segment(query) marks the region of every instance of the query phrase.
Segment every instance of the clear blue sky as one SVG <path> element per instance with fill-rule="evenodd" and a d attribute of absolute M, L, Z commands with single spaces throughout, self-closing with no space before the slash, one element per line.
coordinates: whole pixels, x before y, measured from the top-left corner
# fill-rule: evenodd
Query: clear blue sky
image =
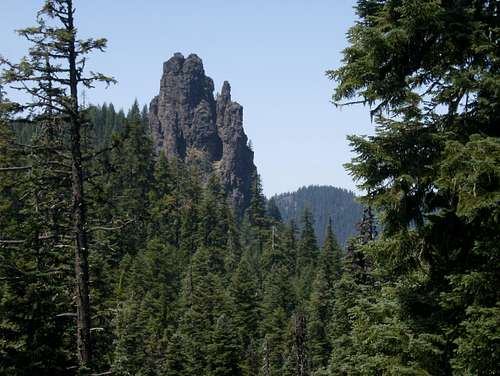
<path fill-rule="evenodd" d="M 119 83 L 107 89 L 97 88 L 87 93 L 87 101 L 93 103 L 112 102 L 118 107 L 128 108 L 136 97 L 141 104 L 147 104 L 158 91 L 163 62 L 176 52 L 196 53 L 203 59 L 206 73 L 214 79 L 216 90 L 220 90 L 223 80 L 231 82 L 233 99 L 244 105 L 244 127 L 254 147 L 256 164 L 263 179 L 266 195 L 294 190 L 303 185 L 316 184 L 328 184 L 353 189 L 354 184 L 341 165 L 353 157 L 346 139 L 347 134 L 369 134 L 373 132 L 368 108 L 360 106 L 339 110 L 330 103 L 335 84 L 327 79 L 324 72 L 341 64 L 341 51 L 346 45 L 346 31 L 356 20 L 353 8 L 355 0 L 231 0 L 187 0 L 179 1 L 157 0 L 74 0 L 77 11 L 77 22 L 81 37 L 106 37 L 109 41 L 107 52 L 93 54 L 88 68 L 115 76 Z M 15 61 L 26 52 L 27 44 L 14 33 L 14 29 L 33 25 L 35 15 L 43 0 L 0 0 L 0 54 Z"/>

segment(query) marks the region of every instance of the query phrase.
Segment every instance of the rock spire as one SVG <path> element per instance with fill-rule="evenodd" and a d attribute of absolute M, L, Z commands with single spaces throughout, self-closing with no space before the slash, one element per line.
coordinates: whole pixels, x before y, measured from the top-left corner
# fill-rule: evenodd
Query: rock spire
<path fill-rule="evenodd" d="M 253 152 L 248 145 L 248 140 L 243 128 L 243 106 L 231 100 L 231 88 L 228 82 L 224 82 L 220 93 L 214 98 L 214 81 L 205 75 L 202 60 L 193 53 L 186 58 L 178 52 L 164 64 L 159 94 L 151 101 L 149 115 L 150 126 L 156 151 L 163 152 L 170 158 L 178 158 L 184 162 L 197 164 L 207 176 L 211 173 L 218 174 L 232 203 L 240 215 L 249 204 L 251 183 L 256 170 L 253 160 Z"/>

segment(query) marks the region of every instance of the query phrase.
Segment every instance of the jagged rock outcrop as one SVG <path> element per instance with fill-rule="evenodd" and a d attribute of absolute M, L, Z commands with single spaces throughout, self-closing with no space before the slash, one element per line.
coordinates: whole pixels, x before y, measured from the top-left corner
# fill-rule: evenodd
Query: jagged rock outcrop
<path fill-rule="evenodd" d="M 253 160 L 253 152 L 247 143 L 248 140 L 243 128 L 243 107 L 231 99 L 230 86 L 228 82 L 224 82 L 220 94 L 214 99 L 214 85 L 212 79 L 205 75 L 202 60 L 194 53 L 185 58 L 181 53 L 177 53 L 164 64 L 159 95 L 154 98 L 150 105 L 149 120 L 156 151 L 165 153 L 170 158 L 178 158 L 188 163 L 196 163 L 207 175 L 213 172 L 218 173 L 230 199 L 240 214 L 249 205 L 251 181 L 256 170 Z"/>

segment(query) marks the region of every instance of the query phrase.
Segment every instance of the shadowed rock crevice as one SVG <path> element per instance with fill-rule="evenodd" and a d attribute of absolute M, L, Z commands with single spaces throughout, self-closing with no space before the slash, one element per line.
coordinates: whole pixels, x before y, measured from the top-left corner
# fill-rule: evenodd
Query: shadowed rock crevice
<path fill-rule="evenodd" d="M 231 100 L 231 88 L 228 82 L 224 82 L 220 94 L 214 99 L 214 81 L 205 75 L 202 60 L 194 53 L 185 58 L 181 53 L 177 53 L 164 64 L 159 95 L 152 100 L 150 106 L 150 126 L 156 151 L 163 152 L 170 158 L 178 158 L 188 163 L 195 163 L 201 167 L 206 176 L 213 172 L 218 173 L 232 203 L 239 214 L 249 205 L 251 181 L 256 169 L 253 160 L 253 152 L 248 145 L 248 140 L 243 128 L 243 106 Z"/>

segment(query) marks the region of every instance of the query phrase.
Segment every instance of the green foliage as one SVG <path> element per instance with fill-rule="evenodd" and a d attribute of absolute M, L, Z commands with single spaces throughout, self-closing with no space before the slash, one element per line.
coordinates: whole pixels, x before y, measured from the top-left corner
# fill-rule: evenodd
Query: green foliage
<path fill-rule="evenodd" d="M 498 91 L 500 81 L 497 67 L 489 62 L 498 60 L 498 25 L 494 20 L 499 6 L 487 1 L 469 2 L 412 1 L 404 2 L 359 0 L 357 10 L 360 20 L 348 33 L 350 46 L 344 51 L 344 66 L 328 74 L 339 83 L 334 96 L 335 102 L 359 100 L 370 105 L 377 125 L 375 135 L 368 137 L 350 136 L 351 144 L 357 155 L 347 167 L 366 194 L 363 200 L 379 214 L 383 230 L 380 241 L 368 247 L 362 245 L 374 236 L 363 236 L 351 245 L 348 254 L 356 285 L 366 286 L 368 295 L 361 297 L 346 311 L 352 314 L 342 327 L 350 333 L 345 352 L 331 362 L 335 370 L 353 359 L 367 368 L 359 371 L 354 364 L 346 373 L 425 374 L 496 374 L 488 360 L 498 358 L 498 348 L 494 344 L 495 332 L 490 316 L 498 306 L 498 293 L 493 286 L 499 286 L 498 259 L 499 148 L 497 127 L 500 111 Z"/>
<path fill-rule="evenodd" d="M 95 72 L 86 73 L 85 64 L 89 53 L 96 50 L 104 51 L 106 44 L 106 39 L 79 39 L 75 22 L 75 10 L 72 0 L 45 0 L 42 9 L 37 13 L 36 26 L 18 30 L 18 34 L 30 44 L 27 55 L 15 64 L 0 56 L 0 63 L 4 68 L 0 76 L 0 81 L 21 92 L 24 103 L 2 105 L 2 113 L 5 108 L 18 114 L 18 125 L 32 124 L 33 138 L 25 145 L 20 145 L 27 157 L 24 161 L 28 164 L 21 168 L 6 167 L 3 171 L 29 171 L 30 185 L 26 185 L 22 194 L 30 218 L 22 218 L 19 223 L 23 227 L 30 223 L 30 235 L 20 232 L 21 239 L 16 242 L 21 248 L 20 254 L 27 251 L 33 254 L 27 259 L 34 263 L 34 270 L 26 270 L 27 274 L 43 276 L 61 273 L 64 267 L 67 275 L 69 263 L 68 253 L 55 251 L 73 250 L 74 283 L 72 287 L 73 295 L 57 309 L 71 311 L 70 304 L 76 305 L 76 363 L 72 368 L 82 373 L 93 369 L 92 358 L 91 319 L 88 231 L 90 226 L 86 216 L 87 202 L 85 195 L 87 180 L 87 167 L 84 162 L 93 158 L 86 153 L 85 127 L 86 123 L 85 112 L 79 104 L 79 87 L 92 88 L 98 82 L 115 83 L 114 79 Z M 58 301 L 70 285 L 67 281 L 44 281 L 39 290 L 50 289 L 57 285 L 57 291 L 50 291 L 44 301 Z M 34 373 L 38 367 L 48 372 L 59 372 L 58 366 L 50 363 L 50 357 L 34 356 Z M 52 324 L 57 314 L 52 311 L 51 316 L 42 322 Z M 41 349 L 45 347 L 34 338 L 33 346 Z M 35 307 L 42 307 L 34 296 Z M 28 324 L 19 331 L 31 330 Z M 53 354 L 58 354 L 59 342 Z M 22 296 L 25 292 L 19 291 L 17 296 Z M 36 308 L 34 318 L 39 316 Z M 43 313 L 51 311 L 42 308 Z M 36 277 L 36 283 L 42 282 Z M 58 340 L 62 335 L 55 335 Z"/>
<path fill-rule="evenodd" d="M 307 331 L 310 369 L 314 372 L 323 369 L 327 366 L 332 348 L 332 339 L 329 334 L 330 329 L 329 325 L 334 313 L 333 309 L 336 303 L 335 296 L 336 288 L 335 284 L 340 278 L 342 270 L 341 260 L 342 256 L 342 252 L 333 233 L 331 221 L 326 230 L 326 235 L 322 250 L 319 259 L 315 277 L 312 284 L 311 293 L 307 306 Z"/>
<path fill-rule="evenodd" d="M 308 299 L 314 277 L 314 272 L 319 254 L 317 242 L 313 226 L 313 220 L 312 213 L 307 209 L 305 208 L 302 219 L 302 229 L 300 239 L 298 243 L 295 269 L 296 273 L 294 284 L 296 289 L 296 293 L 301 301 L 305 301 Z"/>
<path fill-rule="evenodd" d="M 338 279 L 340 277 L 342 270 L 342 260 L 343 254 L 342 250 L 337 241 L 333 229 L 331 221 L 329 221 L 327 228 L 325 232 L 326 233 L 318 263 L 318 269 L 324 271 L 325 276 L 331 281 Z"/>
<path fill-rule="evenodd" d="M 138 253 L 131 261 L 125 258 L 120 271 L 122 277 L 117 294 L 119 298 L 116 319 L 116 337 L 114 370 L 120 374 L 154 374 L 160 369 L 165 357 L 167 334 L 175 332 L 172 324 L 176 317 L 175 305 L 179 284 L 176 267 L 174 263 L 175 249 L 153 240 L 144 251 Z M 141 351 L 137 351 L 140 347 Z"/>
<path fill-rule="evenodd" d="M 165 375 L 170 376 L 187 376 L 186 367 L 187 363 L 185 355 L 185 340 L 179 333 L 175 333 L 171 338 L 168 344 L 166 355 L 165 367 Z"/>
<path fill-rule="evenodd" d="M 29 153 L 16 145 L 13 131 L 6 114 L 2 112 L 0 116 L 0 374 L 23 375 L 34 373 L 42 375 L 63 374 L 74 359 L 72 340 L 67 331 L 73 328 L 70 303 L 71 296 L 68 291 L 72 285 L 69 275 L 71 271 L 69 255 L 61 250 L 62 227 L 66 225 L 67 205 L 67 180 L 60 173 L 50 168 L 47 152 Z M 33 145 L 42 149 L 56 148 L 55 142 L 44 133 L 33 139 Z M 59 159 L 54 156 L 53 163 Z"/>
<path fill-rule="evenodd" d="M 308 343 L 310 360 L 310 365 L 313 370 L 319 369 L 327 365 L 328 360 L 331 349 L 330 341 L 328 337 L 328 330 L 327 326 L 332 314 L 333 295 L 333 291 L 329 285 L 329 279 L 323 269 L 319 269 L 313 282 L 311 295 L 309 299 L 307 317 L 308 317 L 307 326 Z"/>
<path fill-rule="evenodd" d="M 234 323 L 235 329 L 239 336 L 239 340 L 242 344 L 244 348 L 248 348 L 257 338 L 259 321 L 260 321 L 260 298 L 259 282 L 257 278 L 257 272 L 253 267 L 252 263 L 247 253 L 241 260 L 237 268 L 232 277 L 229 291 L 231 302 L 231 318 Z"/>
<path fill-rule="evenodd" d="M 362 216 L 362 206 L 357 202 L 355 194 L 348 190 L 331 186 L 323 186 L 312 185 L 305 187 L 301 187 L 297 191 L 279 194 L 270 198 L 268 204 L 268 212 L 271 217 L 278 209 L 284 223 L 292 221 L 300 223 L 304 209 L 307 208 L 312 212 L 314 220 L 314 227 L 317 238 L 321 244 L 324 240 L 326 235 L 325 231 L 328 225 L 329 221 L 332 221 L 332 227 L 340 245 L 345 248 L 347 240 L 356 234 L 356 225 L 360 220 Z"/>
<path fill-rule="evenodd" d="M 337 102 L 355 100 L 369 104 L 377 126 L 371 137 L 349 137 L 356 156 L 347 167 L 364 192 L 364 211 L 352 203 L 353 195 L 344 191 L 336 205 L 352 215 L 343 224 L 327 210 L 332 190 L 314 187 L 266 201 L 258 174 L 253 178 L 251 203 L 241 221 L 231 209 L 218 175 L 206 177 L 196 168 L 155 153 L 147 124 L 148 112 L 135 101 L 129 112 L 115 111 L 113 105 L 90 106 L 85 114 L 93 125 L 82 133 L 87 201 L 92 322 L 93 371 L 123 375 L 285 375 L 496 375 L 499 361 L 499 315 L 500 174 L 498 45 L 498 6 L 495 2 L 358 0 L 359 22 L 351 29 L 342 67 L 328 74 L 339 82 L 334 97 Z M 6 116 L 19 108 L 9 103 L 0 88 L 0 373 L 12 375 L 61 375 L 76 371 L 71 274 L 72 243 L 70 185 L 64 119 L 41 113 L 29 124 Z M 33 73 L 33 57 L 7 69 L 4 79 L 27 78 Z M 292 220 L 308 200 L 316 212 L 304 211 L 299 229 Z M 82 51 L 105 46 L 103 40 L 78 42 Z M 46 2 L 45 13 L 58 13 L 55 1 Z M 40 35 L 37 28 L 20 31 L 26 35 Z M 360 219 L 356 235 L 352 224 Z M 319 233 L 314 218 L 323 227 Z"/>
<path fill-rule="evenodd" d="M 313 223 L 313 217 L 311 212 L 309 209 L 305 209 L 303 214 L 302 221 L 302 226 L 301 237 L 298 246 L 297 264 L 299 269 L 313 263 L 318 255 L 318 247 L 316 237 L 314 232 Z"/>
<path fill-rule="evenodd" d="M 91 105 L 87 108 L 89 121 L 92 125 L 93 138 L 96 140 L 97 148 L 101 150 L 112 144 L 114 134 L 121 133 L 125 127 L 126 116 L 123 110 L 116 111 L 112 103 L 105 103 L 102 105 Z"/>
<path fill-rule="evenodd" d="M 238 339 L 235 331 L 235 327 L 231 325 L 230 319 L 226 315 L 221 315 L 217 320 L 212 336 L 211 342 L 208 348 L 208 370 L 207 374 L 211 376 L 236 376 L 241 374 L 241 370 L 238 365 L 239 363 L 239 350 Z"/>
<path fill-rule="evenodd" d="M 456 374 L 461 375 L 473 374 L 484 375 L 493 375 L 498 371 L 498 367 L 500 348 L 500 307 L 498 303 L 495 307 L 488 308 L 475 306 L 468 307 L 465 320 L 462 321 L 460 325 L 464 333 L 454 341 L 457 345 L 456 355 L 453 361 L 453 366 Z"/>

